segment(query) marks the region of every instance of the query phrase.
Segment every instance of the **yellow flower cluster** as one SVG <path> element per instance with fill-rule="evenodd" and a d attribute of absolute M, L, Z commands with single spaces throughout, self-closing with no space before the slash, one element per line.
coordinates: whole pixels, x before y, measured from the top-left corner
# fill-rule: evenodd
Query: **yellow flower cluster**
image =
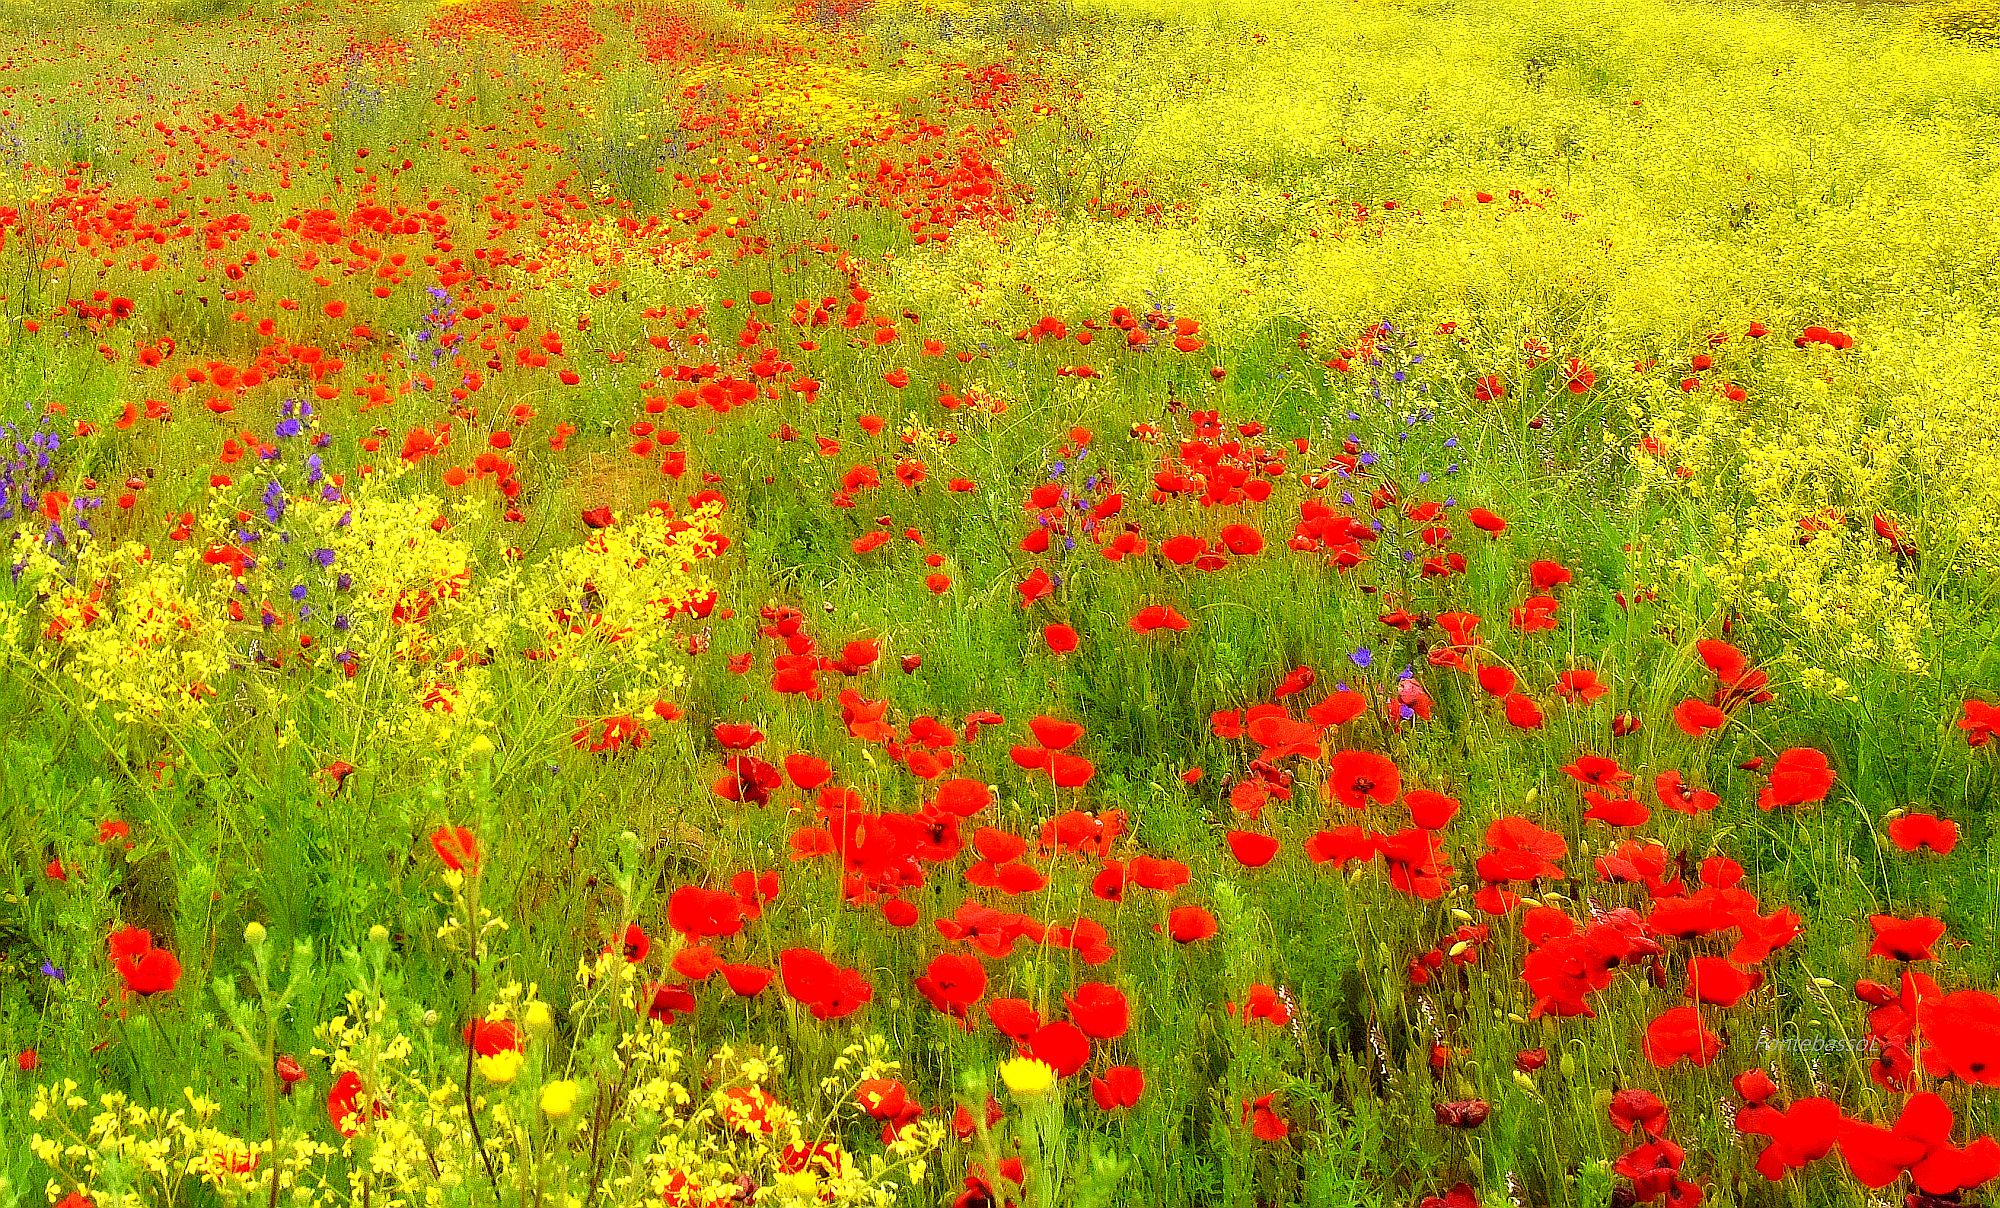
<path fill-rule="evenodd" d="M 154 725 L 171 730 L 208 725 L 206 702 L 215 696 L 229 663 L 228 643 L 213 618 L 219 614 L 225 597 L 202 575 L 197 553 L 183 548 L 161 558 L 139 543 L 111 544 L 80 534 L 73 565 L 64 565 L 29 526 L 15 534 L 11 561 L 24 566 L 13 596 L 0 599 L 0 659 L 31 667 L 44 684 L 83 706 L 102 705 L 120 726 Z"/>
<path fill-rule="evenodd" d="M 541 657 L 555 669 L 593 675 L 613 675 L 645 692 L 663 693 L 679 683 L 679 674 L 671 660 L 680 636 L 673 621 L 715 589 L 698 564 L 716 550 L 718 510 L 711 505 L 680 521 L 653 508 L 617 517 L 615 523 L 542 562 L 523 591 L 529 613 L 542 641 Z"/>
<path fill-rule="evenodd" d="M 930 1155 L 948 1136 L 942 1121 L 917 1121 L 884 1146 L 851 1149 L 845 1138 L 875 1131 L 855 1095 L 859 1083 L 899 1072 L 880 1036 L 854 1042 L 834 1058 L 811 1103 L 780 1098 L 786 1056 L 774 1049 L 725 1047 L 692 1059 L 665 1025 L 647 1019 L 637 970 L 613 952 L 579 966 L 579 996 L 569 1009 L 571 1029 L 608 1042 L 558 1049 L 554 1012 L 531 985 L 503 984 L 477 1026 L 507 1038 L 483 1053 L 447 1046 L 442 1055 L 420 1036 L 440 1026 L 437 1013 L 384 994 L 379 970 L 387 939 L 371 938 L 376 974 L 346 996 L 342 1012 L 316 1027 L 314 1057 L 325 1063 L 339 1146 L 292 1128 L 262 1139 L 239 1137 L 215 1125 L 222 1105 L 189 1089 L 184 1107 L 148 1109 L 117 1093 L 88 1098 L 75 1080 L 37 1087 L 30 1115 L 37 1127 L 30 1150 L 57 1175 L 47 1188 L 52 1203 L 74 1190 L 104 1208 L 137 1208 L 175 1201 L 197 1179 L 229 1206 L 267 1202 L 275 1185 L 281 1202 L 294 1205 L 434 1206 L 452 1202 L 454 1188 L 489 1185 L 527 1201 L 579 1207 L 587 1200 L 627 1208 L 706 1203 L 749 1187 L 754 1204 L 783 1208 L 829 1205 L 892 1208 L 925 1174 Z M 472 1065 L 452 1064 L 452 1052 L 465 1052 Z"/>

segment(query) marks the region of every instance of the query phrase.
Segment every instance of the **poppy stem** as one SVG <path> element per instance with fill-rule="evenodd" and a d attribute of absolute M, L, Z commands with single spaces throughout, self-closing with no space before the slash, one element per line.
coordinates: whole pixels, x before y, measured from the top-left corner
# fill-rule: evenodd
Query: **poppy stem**
<path fill-rule="evenodd" d="M 468 1118 L 468 1126 L 495 1195 L 496 1204 L 503 1201 L 495 1167 L 478 1124 L 473 1089 L 476 1047 L 468 1041 L 463 1084 L 463 1092 Z M 470 971 L 469 1010 L 476 1012 L 478 1007 L 480 934 L 477 902 L 479 882 L 478 873 L 474 872 L 466 899 L 469 940 Z"/>

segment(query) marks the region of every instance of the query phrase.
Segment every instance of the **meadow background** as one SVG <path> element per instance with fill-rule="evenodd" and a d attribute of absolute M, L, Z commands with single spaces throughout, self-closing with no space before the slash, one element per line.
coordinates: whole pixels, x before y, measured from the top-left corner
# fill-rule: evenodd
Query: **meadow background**
<path fill-rule="evenodd" d="M 1973 1204 L 2000 1167 L 1995 1111 L 2000 847 L 1992 815 L 2000 435 L 2000 17 L 1968 4 L 972 2 L 960 4 L 6 4 L 0 7 L 0 508 L 11 570 L 0 592 L 0 1204 L 1488 1204 Z M 1590 1017 L 1548 1009 L 1543 909 L 1592 931 Z M 1512 817 L 1561 839 L 1553 866 L 1489 877 Z M 1338 753 L 1374 752 L 1458 809 L 1426 821 L 1368 765 Z M 1930 1095 L 1950 1108 L 1943 1134 L 1891 1126 Z M 1716 797 L 1668 799 L 1665 772 Z"/>

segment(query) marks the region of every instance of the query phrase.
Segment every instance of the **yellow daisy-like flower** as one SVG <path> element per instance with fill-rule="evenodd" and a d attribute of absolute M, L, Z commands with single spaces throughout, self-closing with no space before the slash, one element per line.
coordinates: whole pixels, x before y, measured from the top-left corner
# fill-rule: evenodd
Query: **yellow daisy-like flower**
<path fill-rule="evenodd" d="M 540 1110 L 551 1119 L 560 1119 L 570 1115 L 579 1097 L 579 1085 L 573 1080 L 558 1080 L 546 1084 L 540 1092 L 539 1101 Z"/>
<path fill-rule="evenodd" d="M 1019 1097 L 1038 1097 L 1052 1089 L 1056 1077 L 1054 1069 L 1046 1063 L 1032 1058 L 1016 1057 L 1003 1062 L 999 1066 L 1000 1079 L 1010 1092 Z"/>
<path fill-rule="evenodd" d="M 477 1058 L 476 1065 L 481 1075 L 491 1082 L 502 1084 L 511 1083 L 518 1074 L 524 1061 L 523 1054 L 516 1050 L 508 1049 Z"/>

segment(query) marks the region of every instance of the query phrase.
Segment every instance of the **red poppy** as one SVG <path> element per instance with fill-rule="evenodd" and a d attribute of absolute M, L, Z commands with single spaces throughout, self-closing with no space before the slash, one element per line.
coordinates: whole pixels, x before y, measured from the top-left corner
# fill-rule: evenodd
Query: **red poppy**
<path fill-rule="evenodd" d="M 1264 540 L 1261 532 L 1252 525 L 1238 523 L 1224 526 L 1218 534 L 1219 541 L 1232 553 L 1241 556 L 1253 555 L 1263 550 Z"/>
<path fill-rule="evenodd" d="M 1648 1027 L 1644 1045 L 1647 1058 L 1656 1066 L 1665 1068 L 1685 1059 L 1697 1066 L 1706 1066 L 1714 1060 L 1723 1047 L 1721 1039 L 1707 1029 L 1695 1007 L 1680 1007 L 1671 1009 L 1656 1017 Z"/>
<path fill-rule="evenodd" d="M 1145 1077 L 1143 1071 L 1135 1066 L 1118 1065 L 1107 1068 L 1101 1076 L 1093 1076 L 1091 1083 L 1092 1097 L 1099 1109 L 1108 1112 L 1136 1106 L 1145 1091 Z"/>
<path fill-rule="evenodd" d="M 1927 1042 L 1922 1053 L 1926 1072 L 1935 1078 L 1955 1077 L 1974 1085 L 2000 1087 L 2000 998 L 1984 991 L 1966 990 L 1937 995 L 1933 984 L 1932 995 L 1916 996 L 1914 1014 Z M 1906 984 L 1914 980 L 1906 974 Z"/>
<path fill-rule="evenodd" d="M 730 990 L 739 997 L 751 998 L 761 994 L 776 976 L 776 971 L 756 965 L 724 963 L 717 966 Z"/>
<path fill-rule="evenodd" d="M 641 1005 L 648 1018 L 665 1026 L 670 1026 L 681 1016 L 693 1012 L 696 1007 L 696 1001 L 691 991 L 684 985 L 673 983 L 654 983 L 647 987 Z"/>
<path fill-rule="evenodd" d="M 1134 615 L 1129 624 L 1133 632 L 1144 635 L 1164 629 L 1173 632 L 1186 631 L 1190 624 L 1187 619 L 1171 606 L 1155 604 L 1143 607 Z"/>
<path fill-rule="evenodd" d="M 1580 395 L 1586 393 L 1594 386 L 1596 379 L 1595 371 L 1583 363 L 1580 359 L 1573 357 L 1568 359 L 1563 371 L 1563 376 L 1566 390 L 1570 393 Z"/>
<path fill-rule="evenodd" d="M 435 830 L 429 839 L 438 856 L 447 868 L 456 871 L 466 871 L 476 874 L 479 870 L 481 856 L 475 837 L 469 828 L 445 825 Z"/>
<path fill-rule="evenodd" d="M 1065 1021 L 1056 1021 L 1039 1027 L 1023 1046 L 1027 1055 L 1048 1065 L 1061 1078 L 1070 1077 L 1082 1069 L 1089 1061 L 1091 1049 L 1090 1040 L 1086 1033 L 1075 1024 Z"/>
<path fill-rule="evenodd" d="M 345 1138 L 351 1138 L 357 1135 L 362 1124 L 368 1119 L 378 1119 L 387 1116 L 387 1106 L 379 1101 L 371 1101 L 367 1112 L 363 1113 L 359 1106 L 363 1090 L 362 1082 L 357 1072 L 350 1070 L 341 1073 L 330 1087 L 326 1102 L 328 1119 L 335 1131 Z"/>
<path fill-rule="evenodd" d="M 1041 1027 L 1042 1021 L 1039 1014 L 1028 1001 L 1017 998 L 1000 998 L 988 1002 L 986 1009 L 987 1016 L 1002 1034 L 1017 1042 L 1023 1043 Z"/>
<path fill-rule="evenodd" d="M 683 884 L 669 896 L 667 915 L 669 925 L 693 942 L 708 937 L 725 937 L 735 935 L 743 928 L 744 914 L 741 902 L 730 893 Z"/>
<path fill-rule="evenodd" d="M 1469 1100 L 1438 1102 L 1434 1108 L 1434 1116 L 1438 1124 L 1460 1130 L 1468 1130 L 1479 1127 L 1490 1117 L 1491 1107 L 1485 1100 Z"/>
<path fill-rule="evenodd" d="M 621 950 L 626 960 L 631 963 L 642 963 L 650 953 L 651 941 L 644 930 L 637 923 L 627 925 L 622 939 Z"/>
<path fill-rule="evenodd" d="M 1331 863 L 1341 868 L 1351 862 L 1372 860 L 1379 852 L 1379 837 L 1359 826 L 1345 826 L 1326 831 L 1319 831 L 1309 838 L 1304 845 L 1305 855 L 1316 863 Z"/>
<path fill-rule="evenodd" d="M 1886 830 L 1891 842 L 1903 851 L 1913 853 L 1920 850 L 1928 850 L 1941 855 L 1949 854 L 1957 844 L 1960 833 L 1956 823 L 1927 814 L 1906 814 L 1889 821 Z"/>
<path fill-rule="evenodd" d="M 1526 695 L 1517 692 L 1505 698 L 1503 711 L 1508 722 L 1518 728 L 1525 729 L 1538 729 L 1543 723 L 1543 715 L 1538 705 Z"/>
<path fill-rule="evenodd" d="M 1687 996 L 1701 1003 L 1727 1008 L 1735 1006 L 1745 996 L 1762 984 L 1762 972 L 1745 972 L 1721 957 L 1702 955 L 1693 958 L 1689 961 Z"/>
<path fill-rule="evenodd" d="M 1562 672 L 1558 677 L 1555 692 L 1558 697 L 1576 704 L 1589 704 L 1607 694 L 1609 689 L 1599 681 L 1595 671 L 1588 669 L 1573 669 Z"/>
<path fill-rule="evenodd" d="M 1250 1125 L 1252 1134 L 1258 1140 L 1266 1142 L 1278 1142 L 1288 1136 L 1290 1131 L 1288 1123 L 1278 1115 L 1272 1105 L 1275 1092 L 1242 1102 L 1242 1121 Z"/>
<path fill-rule="evenodd" d="M 1932 961 L 1938 958 L 1931 947 L 1945 932 L 1946 926 L 1942 921 L 1926 916 L 1904 919 L 1876 913 L 1870 916 L 1870 924 L 1876 934 L 1869 955 L 1904 962 Z"/>
<path fill-rule="evenodd" d="M 1723 711 L 1710 702 L 1694 698 L 1689 698 L 1682 701 L 1673 711 L 1674 722 L 1682 731 L 1691 737 L 1700 738 L 1726 724 L 1727 718 Z"/>
<path fill-rule="evenodd" d="M 182 971 L 179 962 L 171 953 L 155 947 L 149 930 L 127 926 L 108 936 L 108 947 L 114 970 L 123 982 L 125 992 L 144 997 L 171 991 L 177 984 Z"/>
<path fill-rule="evenodd" d="M 1208 910 L 1198 906 L 1186 906 L 1170 911 L 1168 918 L 1168 933 L 1174 941 L 1184 944 L 1198 942 L 1212 937 L 1218 933 L 1218 925 Z"/>
<path fill-rule="evenodd" d="M 170 992 L 177 986 L 182 970 L 177 958 L 163 949 L 150 948 L 133 958 L 116 964 L 115 968 L 123 982 L 126 991 L 144 997 Z"/>
<path fill-rule="evenodd" d="M 1344 750 L 1335 753 L 1330 764 L 1327 786 L 1341 804 L 1353 809 L 1363 809 L 1370 799 L 1383 804 L 1393 802 L 1400 793 L 1400 771 L 1393 761 L 1379 752 Z"/>
<path fill-rule="evenodd" d="M 834 1020 L 850 1016 L 873 998 L 873 988 L 856 970 L 841 967 L 821 954 L 809 949 L 793 948 L 780 952 L 780 972 L 786 994 L 809 1007 L 815 1019 Z"/>
<path fill-rule="evenodd" d="M 523 1045 L 519 1031 L 513 1022 L 506 1020 L 475 1019 L 467 1024 L 462 1035 L 467 1044 L 480 1056 L 492 1056 L 503 1051 L 519 1051 Z"/>
<path fill-rule="evenodd" d="M 1685 783 L 1682 773 L 1677 770 L 1668 770 L 1658 774 L 1654 781 L 1655 794 L 1663 806 L 1674 811 L 1692 815 L 1705 813 L 1717 807 L 1720 802 L 1719 796 L 1711 791 L 1696 788 Z"/>
<path fill-rule="evenodd" d="M 1825 754 L 1813 748 L 1790 748 L 1780 754 L 1771 771 L 1769 781 L 1758 798 L 1758 808 L 1767 811 L 1779 807 L 1792 807 L 1817 803 L 1823 800 L 1836 779 Z"/>
<path fill-rule="evenodd" d="M 1784 1111 L 1761 1104 L 1745 1108 L 1737 1113 L 1736 1128 L 1744 1134 L 1771 1138 L 1756 1161 L 1757 1170 L 1767 1179 L 1774 1182 L 1782 1179 L 1787 1171 L 1804 1167 L 1827 1156 L 1837 1141 L 1842 1114 L 1839 1105 L 1831 1099 L 1814 1097 L 1796 1100 Z"/>
<path fill-rule="evenodd" d="M 1101 982 L 1085 982 L 1079 984 L 1073 993 L 1063 998 L 1071 1019 L 1088 1037 L 1099 1040 L 1114 1040 L 1126 1034 L 1130 1021 L 1130 1009 L 1125 994 L 1115 987 Z"/>
<path fill-rule="evenodd" d="M 984 994 L 988 980 L 985 966 L 976 955 L 945 953 L 932 958 L 924 975 L 916 979 L 916 987 L 938 1012 L 963 1020 Z"/>
<path fill-rule="evenodd" d="M 1280 840 L 1275 837 L 1242 830 L 1227 831 L 1226 839 L 1232 854 L 1237 861 L 1246 868 L 1260 868 L 1270 863 L 1281 849 Z"/>
<path fill-rule="evenodd" d="M 1653 1092 L 1639 1088 L 1620 1089 L 1613 1094 L 1608 1109 L 1611 1122 L 1622 1134 L 1658 1137 L 1664 1135 L 1668 1120 L 1668 1109 Z"/>
<path fill-rule="evenodd" d="M 1415 825 L 1425 830 L 1435 831 L 1443 828 L 1458 812 L 1461 803 L 1456 799 L 1431 790 L 1418 789 L 1405 793 L 1404 802 L 1410 811 Z"/>
<path fill-rule="evenodd" d="M 2000 707 L 1975 698 L 1965 700 L 1962 704 L 1962 715 L 1954 725 L 1966 733 L 1968 746 L 1977 747 L 1986 745 L 2000 729 Z"/>

